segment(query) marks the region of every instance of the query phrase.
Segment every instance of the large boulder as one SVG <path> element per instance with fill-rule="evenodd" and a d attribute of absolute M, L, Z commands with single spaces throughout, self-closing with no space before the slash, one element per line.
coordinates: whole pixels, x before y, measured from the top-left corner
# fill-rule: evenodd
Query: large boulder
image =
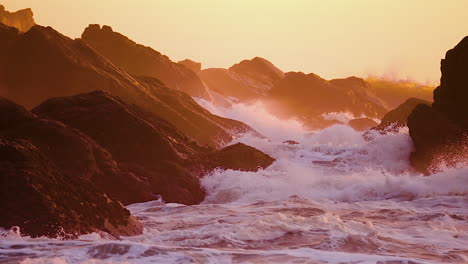
<path fill-rule="evenodd" d="M 15 226 L 19 226 L 22 234 L 34 237 L 42 236 L 57 237 L 74 237 L 78 235 L 98 231 L 104 231 L 117 237 L 121 235 L 136 235 L 142 233 L 142 225 L 118 202 L 110 198 L 104 193 L 96 188 L 93 183 L 71 175 L 65 175 L 32 144 L 25 140 L 13 141 L 0 138 L 0 209 L 4 213 L 0 219 L 0 226 L 8 229 Z"/>
<path fill-rule="evenodd" d="M 14 27 L 20 31 L 25 32 L 35 25 L 35 23 L 32 10 L 30 8 L 19 10 L 15 12 L 12 12 L 6 11 L 4 6 L 0 4 L 0 23 L 4 24 L 11 27 Z"/>
<path fill-rule="evenodd" d="M 411 114 L 415 107 L 421 104 L 426 105 L 432 105 L 429 101 L 424 100 L 415 98 L 410 98 L 396 108 L 392 110 L 385 114 L 383 118 L 381 119 L 381 123 L 373 129 L 382 131 L 391 130 L 398 130 L 399 128 L 407 126 L 408 116 Z"/>
<path fill-rule="evenodd" d="M 246 145 L 242 143 L 237 143 L 226 147 L 220 150 L 210 153 L 204 156 L 202 163 L 205 172 L 208 172 L 212 170 L 217 168 L 226 170 L 227 169 L 237 170 L 244 171 L 257 171 L 260 169 L 264 169 L 271 165 L 275 160 L 275 159 L 264 153 L 250 146 Z"/>
<path fill-rule="evenodd" d="M 116 199 L 126 204 L 136 202 L 147 201 L 153 199 L 152 193 L 148 187 L 147 180 L 129 171 L 121 166 L 115 161 L 110 153 L 99 145 L 93 140 L 79 131 L 54 120 L 38 118 L 22 107 L 8 100 L 0 98 L 0 110 L 2 114 L 0 121 L 0 136 L 10 140 L 26 140 L 32 144 L 53 163 L 60 172 L 65 175 L 69 175 L 86 180 L 92 181 L 97 188 L 105 192 L 111 197 Z"/>
<path fill-rule="evenodd" d="M 440 165 L 454 166 L 458 164 L 466 164 L 468 160 L 468 50 L 468 37 L 465 37 L 456 47 L 448 51 L 445 58 L 441 63 L 441 70 L 442 74 L 440 86 L 434 91 L 434 102 L 432 106 L 418 105 L 413 111 L 408 118 L 408 125 L 410 134 L 415 146 L 415 150 L 411 157 L 411 161 L 416 168 L 426 174 L 437 170 Z"/>
<path fill-rule="evenodd" d="M 181 133 L 176 127 L 164 120 L 134 105 L 128 104 L 104 91 L 97 91 L 69 97 L 54 98 L 47 100 L 34 109 L 33 113 L 44 119 L 56 120 L 79 130 L 94 140 L 111 154 L 118 164 L 142 180 L 139 184 L 135 183 L 131 184 L 132 187 L 141 185 L 142 190 L 146 189 L 154 195 L 161 195 L 165 201 L 186 204 L 198 204 L 203 200 L 205 194 L 196 176 L 190 171 L 186 169 L 196 157 L 212 149 L 199 145 L 194 141 Z M 114 196 L 125 202 L 141 202 L 154 199 L 154 197 L 142 197 L 137 193 L 123 189 Z M 108 176 L 106 182 L 112 182 L 112 176 Z M 122 188 L 126 188 L 127 184 L 122 184 Z"/>
<path fill-rule="evenodd" d="M 241 122 L 215 116 L 196 103 L 190 96 L 183 92 L 168 88 L 160 81 L 151 77 L 136 78 L 111 63 L 82 40 L 73 40 L 62 35 L 50 27 L 35 26 L 23 34 L 7 26 L 0 26 L 0 36 L 2 37 L 0 53 L 0 95 L 10 99 L 29 108 L 35 107 L 44 100 L 53 97 L 67 96 L 99 90 L 104 90 L 113 95 L 118 96 L 129 103 L 135 104 L 158 116 L 162 117 L 176 126 L 179 130 L 195 139 L 199 143 L 219 147 L 232 140 L 235 134 L 254 130 Z M 179 64 L 186 71 L 193 72 Z"/>
<path fill-rule="evenodd" d="M 136 76 L 147 76 L 159 79 L 169 87 L 175 89 L 183 91 L 193 96 L 210 99 L 209 92 L 198 77 L 196 73 L 183 65 L 173 62 L 166 56 L 148 47 L 136 43 L 118 32 L 114 32 L 110 26 L 90 25 L 83 31 L 82 39 L 97 51 L 117 66 L 129 73 Z"/>
<path fill-rule="evenodd" d="M 193 61 L 189 59 L 187 59 L 177 62 L 178 64 L 182 65 L 196 73 L 199 73 L 197 72 L 201 71 L 202 65 L 201 63 Z"/>
<path fill-rule="evenodd" d="M 126 192 L 135 190 L 132 181 L 122 182 L 121 179 L 127 179 L 130 175 L 119 168 L 109 153 L 100 147 L 92 140 L 78 131 L 55 121 L 36 118 L 32 113 L 8 100 L 0 98 L 0 110 L 2 114 L 0 120 L 0 185 L 1 191 L 0 210 L 8 213 L 0 218 L 0 226 L 7 228 L 14 226 L 20 226 L 24 234 L 35 236 L 56 236 L 61 229 L 68 235 L 76 235 L 101 230 L 116 236 L 141 233 L 141 226 L 113 196 L 113 189 L 125 186 Z M 107 183 L 102 181 L 107 176 Z"/>

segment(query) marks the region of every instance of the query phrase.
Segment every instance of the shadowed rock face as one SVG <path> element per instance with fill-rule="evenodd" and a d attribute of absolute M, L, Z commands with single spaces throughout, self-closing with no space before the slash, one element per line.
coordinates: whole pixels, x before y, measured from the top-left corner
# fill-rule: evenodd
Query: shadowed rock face
<path fill-rule="evenodd" d="M 284 77 L 284 73 L 270 62 L 262 58 L 256 57 L 250 60 L 245 60 L 227 69 L 215 68 L 205 69 L 198 73 L 200 77 L 210 89 L 222 95 L 235 98 L 241 100 L 248 100 L 257 99 L 265 95 L 273 86 L 274 82 Z"/>
<path fill-rule="evenodd" d="M 115 65 L 132 75 L 139 76 L 147 76 L 157 78 L 170 88 L 183 91 L 193 96 L 209 99 L 209 93 L 195 72 L 180 64 L 173 62 L 166 56 L 148 47 L 136 43 L 120 33 L 115 32 L 108 26 L 91 25 L 85 29 L 82 35 L 82 39 L 97 51 L 109 60 Z"/>
<path fill-rule="evenodd" d="M 154 199 L 154 195 L 161 195 L 165 201 L 186 204 L 198 204 L 203 200 L 205 194 L 196 176 L 186 169 L 197 156 L 209 150 L 200 146 L 191 139 L 183 135 L 171 124 L 134 105 L 127 104 L 106 92 L 98 91 L 90 93 L 67 97 L 49 99 L 34 109 L 33 112 L 42 118 L 56 120 L 81 131 L 96 141 L 100 146 L 109 151 L 120 166 L 137 176 L 142 182 L 132 184 L 151 194 L 145 199 L 138 199 L 138 193 L 123 191 L 115 196 L 127 204 L 131 202 L 141 202 Z M 123 199 L 127 194 L 134 198 L 133 200 Z"/>
<path fill-rule="evenodd" d="M 468 37 L 465 37 L 456 47 L 448 51 L 445 58 L 441 63 L 441 84 L 434 92 L 434 102 L 432 106 L 418 105 L 413 111 L 408 118 L 408 125 L 410 134 L 415 146 L 415 152 L 412 153 L 411 160 L 415 168 L 423 172 L 428 173 L 435 171 L 438 164 L 444 163 L 450 166 L 460 162 L 466 164 L 468 157 L 468 55 Z"/>
<path fill-rule="evenodd" d="M 8 26 L 14 27 L 20 31 L 25 32 L 35 25 L 35 22 L 33 17 L 33 13 L 31 9 L 25 9 L 14 12 L 12 12 L 6 11 L 4 6 L 0 4 L 0 23 L 4 24 Z"/>
<path fill-rule="evenodd" d="M 389 129 L 393 130 L 397 130 L 402 127 L 407 126 L 408 117 L 416 106 L 421 104 L 426 105 L 432 104 L 428 101 L 420 99 L 414 98 L 410 98 L 396 108 L 392 110 L 385 114 L 381 121 L 379 125 L 374 128 L 381 131 Z"/>
<path fill-rule="evenodd" d="M 113 179 L 118 181 L 121 172 L 112 160 L 110 155 L 90 139 L 79 132 L 54 121 L 38 119 L 28 111 L 10 101 L 0 98 L 0 108 L 2 115 L 0 122 L 0 185 L 1 191 L 0 210 L 7 213 L 0 218 L 0 226 L 7 228 L 14 226 L 20 226 L 22 234 L 34 236 L 57 236 L 62 232 L 68 237 L 100 230 L 107 232 L 115 236 L 124 235 L 134 235 L 142 232 L 142 226 L 118 201 L 108 196 L 98 188 L 100 179 L 107 174 L 111 174 Z M 113 181 L 106 184 L 113 185 Z"/>
<path fill-rule="evenodd" d="M 156 79 L 149 77 L 136 78 L 116 67 L 81 40 L 73 40 L 62 35 L 49 27 L 34 26 L 28 32 L 21 34 L 8 26 L 1 26 L 0 31 L 0 36 L 4 37 L 0 45 L 0 95 L 10 99 L 29 108 L 35 107 L 44 100 L 53 97 L 67 96 L 99 90 L 104 90 L 123 99 L 129 103 L 135 104 L 158 116 L 162 117 L 176 126 L 179 130 L 195 139 L 198 143 L 218 147 L 232 140 L 234 133 L 239 132 L 253 131 L 250 127 L 240 122 L 223 118 L 213 115 L 201 107 L 188 94 L 166 87 Z"/>

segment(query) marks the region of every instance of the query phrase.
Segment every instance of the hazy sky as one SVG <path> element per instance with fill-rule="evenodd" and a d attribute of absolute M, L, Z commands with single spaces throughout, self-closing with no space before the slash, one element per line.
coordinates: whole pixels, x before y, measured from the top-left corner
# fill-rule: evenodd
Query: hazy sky
<path fill-rule="evenodd" d="M 468 0 L 285 0 L 77 0 L 0 0 L 11 11 L 28 7 L 32 7 L 38 24 L 51 26 L 69 37 L 79 37 L 84 28 L 90 23 L 107 24 L 139 43 L 152 47 L 176 61 L 187 58 L 202 62 L 204 67 L 228 67 L 241 60 L 258 56 L 266 58 L 285 71 L 313 72 L 326 78 L 343 77 L 352 75 L 363 76 L 370 74 L 401 78 L 410 78 L 423 82 L 437 82 L 440 76 L 440 60 L 446 52 L 468 34 Z"/>

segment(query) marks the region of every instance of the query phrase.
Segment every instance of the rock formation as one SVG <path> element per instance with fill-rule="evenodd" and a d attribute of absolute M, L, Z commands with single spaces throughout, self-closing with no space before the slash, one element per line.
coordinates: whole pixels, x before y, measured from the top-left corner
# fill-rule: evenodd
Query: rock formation
<path fill-rule="evenodd" d="M 200 70 L 201 72 L 202 64 L 188 59 L 187 59 L 180 61 L 177 63 L 186 67 L 196 73 L 198 73 Z"/>
<path fill-rule="evenodd" d="M 204 157 L 203 165 L 206 171 L 210 171 L 216 168 L 237 170 L 246 171 L 256 171 L 260 169 L 264 169 L 271 165 L 275 160 L 268 155 L 250 146 L 246 145 L 242 143 L 238 143 L 215 152 L 209 154 Z"/>
<path fill-rule="evenodd" d="M 126 204 L 134 202 L 142 202 L 154 199 L 154 195 L 161 195 L 166 202 L 174 202 L 184 204 L 198 204 L 203 200 L 205 194 L 196 176 L 185 168 L 200 154 L 209 151 L 179 132 L 176 127 L 164 120 L 134 105 L 130 105 L 106 92 L 97 91 L 69 97 L 55 98 L 47 100 L 33 110 L 32 112 L 45 119 L 56 120 L 79 130 L 94 140 L 111 154 L 118 164 L 141 181 L 130 184 L 121 184 L 122 189 L 113 191 L 114 196 Z M 133 191 L 125 190 L 126 186 L 140 189 Z M 107 182 L 112 182 L 112 175 L 103 180 Z M 141 192 L 149 194 L 141 196 Z M 102 189 L 107 191 L 105 184 Z"/>
<path fill-rule="evenodd" d="M 452 167 L 458 163 L 466 164 L 468 157 L 468 41 L 468 37 L 466 37 L 456 46 L 447 52 L 445 58 L 441 62 L 441 70 L 442 74 L 440 86 L 434 91 L 434 102 L 432 107 L 424 105 L 418 105 L 413 111 L 408 118 L 408 125 L 410 134 L 415 146 L 415 150 L 411 156 L 411 160 L 414 167 L 423 172 L 428 173 L 436 171 L 439 164 L 444 164 Z"/>
<path fill-rule="evenodd" d="M 250 60 L 245 60 L 227 69 L 215 68 L 205 69 L 198 73 L 200 77 L 211 90 L 228 97 L 232 97 L 239 100 L 246 100 L 257 99 L 265 95 L 273 86 L 274 82 L 284 77 L 284 73 L 270 62 L 262 58 L 256 57 Z"/>
<path fill-rule="evenodd" d="M 107 232 L 115 236 L 124 235 L 133 235 L 141 233 L 143 226 L 117 201 L 98 188 L 100 179 L 105 175 L 115 180 L 105 183 L 109 186 L 120 184 L 118 174 L 122 173 L 109 154 L 90 139 L 79 132 L 54 121 L 39 119 L 25 109 L 8 100 L 0 98 L 0 110 L 2 114 L 0 121 L 0 185 L 1 191 L 0 210 L 7 213 L 0 218 L 0 226 L 7 228 L 14 226 L 20 226 L 22 233 L 33 237 L 45 235 L 54 237 L 58 235 L 73 236 L 100 230 Z"/>
<path fill-rule="evenodd" d="M 171 88 L 185 92 L 193 96 L 210 99 L 209 93 L 195 72 L 180 64 L 173 62 L 166 56 L 148 47 L 136 43 L 120 33 L 114 32 L 110 26 L 91 25 L 85 29 L 82 35 L 83 40 L 115 65 L 130 74 L 136 76 L 147 76 L 159 79 L 166 85 Z"/>
<path fill-rule="evenodd" d="M 270 91 L 268 96 L 268 100 L 270 104 L 270 109 L 279 115 L 288 118 L 294 117 L 300 120 L 309 126 L 317 128 L 327 126 L 333 123 L 328 120 L 324 120 L 321 116 L 324 114 L 334 112 L 347 112 L 357 116 L 367 116 L 371 118 L 380 117 L 387 111 L 380 99 L 374 96 L 369 90 L 364 80 L 354 77 L 332 80 L 328 81 L 314 74 L 306 74 L 298 72 L 288 72 L 285 77 L 276 82 L 274 86 Z"/>
<path fill-rule="evenodd" d="M 392 110 L 385 114 L 381 121 L 379 125 L 374 128 L 381 131 L 391 130 L 394 131 L 402 127 L 407 126 L 408 117 L 412 112 L 416 106 L 421 104 L 428 105 L 432 104 L 428 101 L 420 99 L 414 98 L 410 98 L 396 108 Z"/>
<path fill-rule="evenodd" d="M 12 28 L 2 25 L 0 32 L 2 39 L 0 54 L 0 95 L 8 98 L 29 108 L 35 107 L 43 101 L 51 97 L 68 96 L 98 90 L 104 90 L 113 95 L 118 96 L 129 103 L 135 104 L 158 116 L 162 117 L 174 125 L 185 134 L 195 139 L 198 143 L 218 147 L 232 140 L 234 133 L 254 131 L 243 123 L 213 115 L 199 105 L 188 95 L 180 91 L 165 87 L 159 80 L 149 77 L 136 78 L 114 65 L 87 45 L 83 40 L 73 40 L 61 34 L 49 27 L 34 26 L 26 33 L 20 34 Z M 192 72 L 179 64 L 185 71 Z"/>
<path fill-rule="evenodd" d="M 25 32 L 35 25 L 35 23 L 32 10 L 30 8 L 21 10 L 14 12 L 12 12 L 6 11 L 4 6 L 0 4 L 0 23 L 4 24 L 11 27 L 14 27 L 20 31 Z"/>

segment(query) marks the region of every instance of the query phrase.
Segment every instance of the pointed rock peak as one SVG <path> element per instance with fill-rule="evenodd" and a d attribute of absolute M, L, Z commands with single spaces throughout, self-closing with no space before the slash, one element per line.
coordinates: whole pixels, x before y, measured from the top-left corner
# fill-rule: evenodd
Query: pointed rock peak
<path fill-rule="evenodd" d="M 197 72 L 201 71 L 202 65 L 201 63 L 193 61 L 189 59 L 184 59 L 186 60 L 179 61 L 178 64 L 180 64 L 186 67 L 195 72 Z"/>
<path fill-rule="evenodd" d="M 25 32 L 35 25 L 35 23 L 32 10 L 29 8 L 13 12 L 6 11 L 5 7 L 2 5 L 0 5 L 0 23 L 5 24 L 5 25 L 17 28 L 20 31 Z"/>
<path fill-rule="evenodd" d="M 262 74 L 274 79 L 279 79 L 285 76 L 283 71 L 282 71 L 269 61 L 263 58 L 259 57 L 255 57 L 250 60 L 244 60 L 237 64 L 236 64 L 229 68 L 229 70 L 233 71 L 240 74 Z"/>

